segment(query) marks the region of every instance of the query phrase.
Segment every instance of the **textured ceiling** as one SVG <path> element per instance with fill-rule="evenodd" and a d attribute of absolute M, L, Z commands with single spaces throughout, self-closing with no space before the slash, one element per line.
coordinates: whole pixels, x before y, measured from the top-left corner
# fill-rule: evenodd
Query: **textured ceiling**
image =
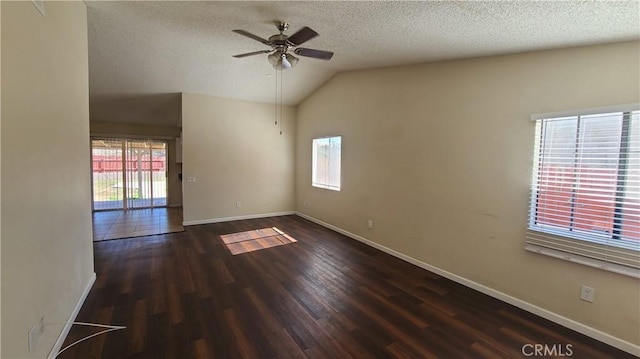
<path fill-rule="evenodd" d="M 275 72 L 264 55 L 235 59 L 232 55 L 269 48 L 262 44 L 232 32 L 233 29 L 243 29 L 264 38 L 277 33 L 273 20 L 284 20 L 292 24 L 286 34 L 291 35 L 303 26 L 309 26 L 321 35 L 305 43 L 304 47 L 333 51 L 335 55 L 330 62 L 302 57 L 296 68 L 284 72 L 284 104 L 296 105 L 339 71 L 420 63 L 434 61 L 640 39 L 640 1 L 578 1 L 484 1 L 462 2 L 449 1 L 301 2 L 270 1 L 248 2 L 132 2 L 88 1 L 90 92 L 91 121 L 117 121 L 177 125 L 179 118 L 180 91 L 273 103 L 275 98 Z"/>

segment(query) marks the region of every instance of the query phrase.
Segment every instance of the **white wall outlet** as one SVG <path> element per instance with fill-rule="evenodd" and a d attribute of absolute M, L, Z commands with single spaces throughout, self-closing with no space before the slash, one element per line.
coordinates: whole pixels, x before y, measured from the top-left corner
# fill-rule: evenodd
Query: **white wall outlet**
<path fill-rule="evenodd" d="M 368 220 L 367 222 L 367 226 L 369 229 L 373 229 L 373 222 L 372 220 Z"/>
<path fill-rule="evenodd" d="M 581 292 L 580 299 L 589 302 L 594 302 L 595 298 L 595 290 L 594 288 L 583 285 L 581 287 Z"/>
<path fill-rule="evenodd" d="M 188 183 L 195 183 L 197 181 L 196 177 L 192 176 L 187 176 L 186 181 Z"/>
<path fill-rule="evenodd" d="M 242 203 L 240 201 L 236 201 L 236 208 L 240 208 L 242 207 Z"/>

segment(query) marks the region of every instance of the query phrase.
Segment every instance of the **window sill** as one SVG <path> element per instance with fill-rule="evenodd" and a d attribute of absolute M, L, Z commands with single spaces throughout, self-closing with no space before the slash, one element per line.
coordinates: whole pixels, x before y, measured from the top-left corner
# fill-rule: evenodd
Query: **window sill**
<path fill-rule="evenodd" d="M 320 188 L 334 191 L 339 192 L 340 190 L 340 188 L 333 187 L 321 185 L 316 184 L 312 184 L 312 186 L 316 188 Z"/>
<path fill-rule="evenodd" d="M 527 251 L 544 255 L 587 266 L 620 274 L 640 279 L 640 270 L 620 265 L 578 255 L 564 252 L 532 244 L 528 244 L 524 247 Z"/>

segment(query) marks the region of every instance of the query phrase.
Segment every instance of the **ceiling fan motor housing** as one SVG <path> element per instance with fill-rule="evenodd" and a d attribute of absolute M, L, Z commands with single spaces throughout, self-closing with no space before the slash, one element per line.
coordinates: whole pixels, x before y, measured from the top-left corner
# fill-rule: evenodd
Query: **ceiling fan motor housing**
<path fill-rule="evenodd" d="M 271 45 L 278 50 L 280 50 L 284 47 L 284 51 L 288 50 L 289 45 L 287 42 L 288 36 L 283 34 L 278 34 L 271 36 L 268 40 L 268 41 L 273 44 Z"/>

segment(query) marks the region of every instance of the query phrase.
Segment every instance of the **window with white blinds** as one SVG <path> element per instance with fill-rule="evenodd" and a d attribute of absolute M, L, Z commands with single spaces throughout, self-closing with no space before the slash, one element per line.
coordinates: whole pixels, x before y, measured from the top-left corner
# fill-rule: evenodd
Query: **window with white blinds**
<path fill-rule="evenodd" d="M 640 111 L 636 109 L 628 111 L 597 113 L 537 119 L 529 221 L 526 241 L 528 250 L 640 278 Z"/>
<path fill-rule="evenodd" d="M 341 136 L 335 136 L 333 137 L 319 138 L 313 139 L 312 148 L 312 186 L 338 191 L 340 191 L 341 183 Z"/>

